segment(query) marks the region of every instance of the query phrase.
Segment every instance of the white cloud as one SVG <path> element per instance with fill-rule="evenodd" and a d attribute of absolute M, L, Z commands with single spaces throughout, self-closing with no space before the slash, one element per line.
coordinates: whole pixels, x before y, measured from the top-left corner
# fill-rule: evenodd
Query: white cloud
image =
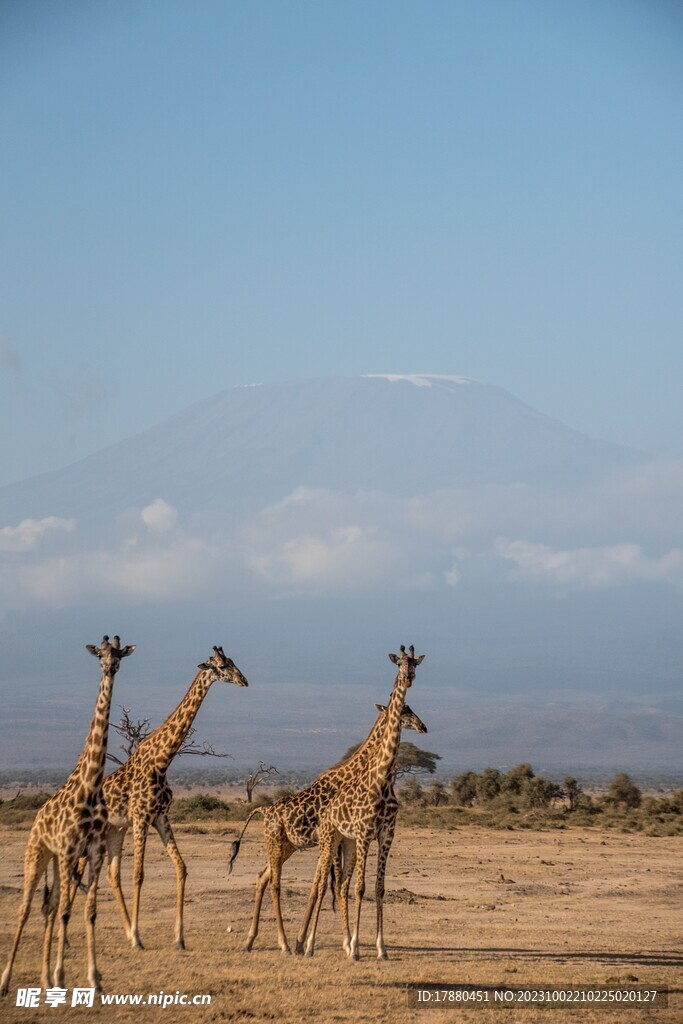
<path fill-rule="evenodd" d="M 289 538 L 272 546 L 268 550 L 252 551 L 248 557 L 248 564 L 255 573 L 269 582 L 287 586 L 303 587 L 368 585 L 389 574 L 394 554 L 390 544 L 375 533 L 355 525 L 347 525 L 316 535 L 307 534 Z"/>
<path fill-rule="evenodd" d="M 66 607 L 106 595 L 118 595 L 137 601 L 171 601 L 197 595 L 215 585 L 232 553 L 228 542 L 193 536 L 174 528 L 178 519 L 176 510 L 163 499 L 157 499 L 143 509 L 130 510 L 122 516 L 108 536 L 106 545 L 96 544 L 84 550 L 62 549 L 48 556 L 38 549 L 45 535 L 74 532 L 75 521 L 52 516 L 41 520 L 26 519 L 17 526 L 9 526 L 0 530 L 0 552 L 12 553 L 13 557 L 5 557 L 0 576 L 0 614 L 11 609 L 26 609 L 38 604 L 54 607 Z"/>
<path fill-rule="evenodd" d="M 220 576 L 222 562 L 208 544 L 193 538 L 183 538 L 168 547 L 144 551 L 122 547 L 112 550 L 102 549 L 50 558 L 34 564 L 14 564 L 5 568 L 0 583 L 0 611 L 33 607 L 36 603 L 61 609 L 103 595 L 123 596 L 135 601 L 173 601 L 208 591 Z"/>
<path fill-rule="evenodd" d="M 27 518 L 23 520 L 16 526 L 6 526 L 0 529 L 0 551 L 11 552 L 27 552 L 37 548 L 44 535 L 51 531 L 60 531 L 73 532 L 76 520 L 50 516 L 39 520 Z"/>
<path fill-rule="evenodd" d="M 554 549 L 545 545 L 519 540 L 511 542 L 500 538 L 496 544 L 496 554 L 516 564 L 518 575 L 526 579 L 548 580 L 565 585 L 572 585 L 583 588 L 600 588 L 638 581 L 665 582 L 683 588 L 683 548 L 673 548 L 660 557 L 649 557 L 640 545 L 628 543 L 609 546 L 568 549 Z"/>
<path fill-rule="evenodd" d="M 176 524 L 178 517 L 177 510 L 171 505 L 161 498 L 157 498 L 153 502 L 142 509 L 140 514 L 143 521 L 150 529 L 161 532 L 165 532 L 169 530 Z"/>

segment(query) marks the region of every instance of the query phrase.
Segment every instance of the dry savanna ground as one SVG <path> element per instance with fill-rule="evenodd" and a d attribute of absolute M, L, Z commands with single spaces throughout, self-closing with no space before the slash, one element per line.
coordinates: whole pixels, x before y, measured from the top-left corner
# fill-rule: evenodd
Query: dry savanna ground
<path fill-rule="evenodd" d="M 579 828 L 553 832 L 497 831 L 469 826 L 453 830 L 399 827 L 388 867 L 385 931 L 390 960 L 377 963 L 374 946 L 374 859 L 369 865 L 367 899 L 363 913 L 362 960 L 349 963 L 340 950 L 340 923 L 327 902 L 320 921 L 315 958 L 283 957 L 278 950 L 272 908 L 266 894 L 260 934 L 251 955 L 242 949 L 251 914 L 254 875 L 265 859 L 258 818 L 249 829 L 231 877 L 225 872 L 230 841 L 241 823 L 184 823 L 177 826 L 178 841 L 189 869 L 186 911 L 186 952 L 173 949 L 174 873 L 155 833 L 149 838 L 141 924 L 144 952 L 128 948 L 106 878 L 101 885 L 97 928 L 100 965 L 107 993 L 211 993 L 212 1005 L 199 1008 L 117 1007 L 24 1009 L 15 1006 L 17 986 L 39 985 L 41 921 L 38 892 L 16 965 L 11 994 L 0 1007 L 0 1018 L 7 1021 L 104 1020 L 117 1024 L 130 1021 L 276 1021 L 291 1022 L 426 1021 L 531 1021 L 558 1013 L 560 1021 L 651 1020 L 666 1024 L 683 1021 L 681 933 L 680 837 L 650 837 Z M 546 1009 L 541 1008 L 418 1010 L 408 1007 L 407 982 L 582 985 L 620 984 L 667 985 L 673 989 L 668 1010 Z M 6 958 L 19 900 L 26 829 L 1 828 L 0 959 Z M 293 856 L 283 871 L 283 905 L 290 942 L 294 941 L 314 867 L 314 851 Z M 81 896 L 71 921 L 66 985 L 87 985 Z M 123 870 L 125 892 L 130 893 L 132 865 L 128 844 Z"/>

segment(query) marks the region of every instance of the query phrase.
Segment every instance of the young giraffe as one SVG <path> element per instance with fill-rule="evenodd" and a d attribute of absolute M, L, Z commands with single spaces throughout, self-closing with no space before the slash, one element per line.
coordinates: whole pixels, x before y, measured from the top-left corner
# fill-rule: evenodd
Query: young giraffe
<path fill-rule="evenodd" d="M 421 664 L 424 655 L 416 657 L 412 645 L 407 653 L 403 645 L 400 655 L 390 654 L 390 660 L 398 666 L 398 672 L 387 710 L 379 748 L 358 773 L 351 785 L 339 791 L 329 802 L 318 830 L 320 854 L 307 910 L 299 937 L 297 946 L 305 944 L 306 955 L 313 956 L 316 930 L 330 870 L 336 856 L 338 845 L 345 840 L 354 841 L 357 865 L 355 919 L 354 931 L 349 944 L 349 955 L 354 959 L 359 959 L 359 934 L 360 918 L 365 887 L 365 871 L 369 846 L 376 833 L 378 819 L 383 816 L 388 783 L 392 778 L 400 739 L 401 715 L 407 688 L 411 686 L 417 666 Z M 345 849 L 347 865 L 351 864 L 352 849 L 349 842 Z"/>
<path fill-rule="evenodd" d="M 105 780 L 103 790 L 109 818 L 106 842 L 108 861 L 108 879 L 114 891 L 127 935 L 134 948 L 143 948 L 139 933 L 139 915 L 141 890 L 144 878 L 144 861 L 146 841 L 150 826 L 154 826 L 176 870 L 177 884 L 175 942 L 178 949 L 184 949 L 183 909 L 186 868 L 177 846 L 167 813 L 173 795 L 166 777 L 167 770 L 180 748 L 211 685 L 218 680 L 244 687 L 248 685 L 247 680 L 231 659 L 225 656 L 222 647 L 214 647 L 214 653 L 206 662 L 200 663 L 198 672 L 183 699 L 172 713 L 158 728 L 142 741 L 128 761 Z M 121 855 L 126 832 L 132 825 L 134 842 L 134 888 L 132 918 L 128 914 L 121 886 Z"/>
<path fill-rule="evenodd" d="M 269 882 L 277 922 L 279 946 L 284 954 L 291 953 L 285 934 L 280 905 L 280 883 L 282 866 L 296 851 L 311 848 L 318 843 L 317 828 L 328 802 L 341 787 L 348 785 L 376 748 L 381 739 L 386 711 L 386 706 L 375 704 L 380 713 L 365 741 L 351 757 L 333 766 L 314 781 L 309 787 L 270 806 L 255 808 L 248 817 L 238 840 L 233 843 L 228 869 L 230 874 L 244 834 L 252 818 L 257 812 L 264 816 L 264 835 L 268 856 L 268 863 L 259 874 L 257 878 L 253 918 L 245 949 L 250 952 L 257 935 L 263 897 Z M 400 728 L 421 732 L 426 730 L 423 724 L 408 706 L 403 706 Z M 297 942 L 297 953 L 304 949 Z"/>
<path fill-rule="evenodd" d="M 378 849 L 375 890 L 376 904 L 376 942 L 378 959 L 384 960 L 388 958 L 384 941 L 383 926 L 383 914 L 384 886 L 387 862 L 395 833 L 399 804 L 394 788 L 396 773 L 395 767 L 391 777 L 384 785 L 381 796 L 381 809 L 376 820 L 373 838 L 378 841 Z M 351 951 L 351 936 L 349 927 L 348 904 L 348 894 L 356 860 L 356 846 L 354 840 L 342 840 L 338 847 L 333 867 L 330 873 L 330 881 L 333 892 L 333 908 L 335 899 L 340 907 L 343 930 L 343 949 L 349 956 Z M 416 731 L 423 734 L 428 732 L 427 728 L 422 722 Z M 404 712 L 407 707 L 404 703 Z"/>
<path fill-rule="evenodd" d="M 88 950 L 88 977 L 90 986 L 99 990 L 101 979 L 96 963 L 95 944 L 96 894 L 99 873 L 104 855 L 104 837 L 107 821 L 107 810 L 101 795 L 113 683 L 121 661 L 136 649 L 134 644 L 121 648 L 118 635 L 111 642 L 104 636 L 100 647 L 88 645 L 86 649 L 100 660 L 102 673 L 98 696 L 90 729 L 82 754 L 67 781 L 39 810 L 31 830 L 25 854 L 23 898 L 13 947 L 0 983 L 0 995 L 7 995 L 14 962 L 24 927 L 29 916 L 35 887 L 52 859 L 54 867 L 53 887 L 45 906 L 42 977 L 42 987 L 63 987 L 66 936 L 71 907 L 70 892 L 71 879 L 80 858 L 84 857 L 89 867 L 85 913 Z M 55 919 L 58 909 L 60 918 L 57 960 L 53 977 L 50 973 L 50 952 Z"/>

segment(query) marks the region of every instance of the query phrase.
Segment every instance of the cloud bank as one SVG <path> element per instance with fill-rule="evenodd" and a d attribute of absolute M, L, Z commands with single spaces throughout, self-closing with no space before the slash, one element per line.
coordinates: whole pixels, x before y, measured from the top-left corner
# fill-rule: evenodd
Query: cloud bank
<path fill-rule="evenodd" d="M 519 583 L 555 588 L 604 589 L 644 582 L 683 589 L 683 460 L 668 458 L 610 475 L 579 490 L 540 489 L 521 484 L 442 490 L 400 498 L 382 491 L 345 492 L 299 486 L 280 500 L 245 514 L 211 508 L 185 515 L 161 494 L 142 507 L 125 509 L 89 533 L 74 519 L 53 515 L 0 526 L 0 612 L 29 607 L 33 602 L 56 607 L 79 605 L 99 595 L 114 594 L 135 602 L 169 602 L 216 596 L 235 586 L 264 595 L 359 593 L 390 587 L 427 591 L 462 587 L 475 578 L 503 586 Z"/>

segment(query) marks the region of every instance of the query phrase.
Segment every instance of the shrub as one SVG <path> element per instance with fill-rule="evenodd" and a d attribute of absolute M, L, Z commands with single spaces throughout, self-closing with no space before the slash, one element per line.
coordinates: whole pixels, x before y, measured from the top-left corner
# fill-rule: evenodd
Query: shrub
<path fill-rule="evenodd" d="M 549 808 L 553 801 L 561 795 L 562 791 L 558 785 L 547 779 L 537 776 L 527 780 L 522 791 L 522 798 L 525 805 L 530 808 L 535 809 Z"/>
<path fill-rule="evenodd" d="M 427 802 L 432 806 L 436 807 L 448 803 L 448 793 L 443 782 L 439 780 L 435 780 L 431 785 L 427 793 Z"/>
<path fill-rule="evenodd" d="M 483 773 L 477 777 L 476 788 L 476 798 L 479 803 L 488 803 L 494 800 L 499 794 L 501 790 L 501 774 L 498 769 L 490 768 L 486 768 Z"/>
<path fill-rule="evenodd" d="M 477 782 L 478 776 L 472 771 L 468 771 L 453 778 L 451 782 L 451 791 L 454 802 L 460 806 L 467 807 L 472 805 L 476 799 L 477 791 Z"/>
<path fill-rule="evenodd" d="M 173 801 L 172 808 L 172 816 L 175 821 L 218 820 L 224 820 L 228 818 L 230 809 L 228 804 L 216 797 L 209 794 L 200 793 L 189 797 L 180 798 Z"/>
<path fill-rule="evenodd" d="M 424 807 L 427 802 L 425 793 L 419 781 L 412 776 L 399 790 L 399 795 L 402 801 L 408 805 Z"/>
<path fill-rule="evenodd" d="M 512 769 L 501 778 L 501 791 L 507 794 L 516 795 L 520 795 L 528 784 L 535 776 L 531 765 L 527 763 L 521 763 Z"/>
<path fill-rule="evenodd" d="M 582 789 L 577 779 L 572 776 L 566 776 L 563 783 L 565 792 L 569 805 L 569 810 L 573 811 L 577 808 L 579 800 L 583 793 Z"/>
<path fill-rule="evenodd" d="M 285 787 L 280 787 L 273 792 L 271 800 L 272 804 L 278 801 L 294 795 L 297 791 L 296 788 L 284 786 Z"/>
<path fill-rule="evenodd" d="M 18 793 L 12 800 L 0 801 L 0 823 L 11 825 L 22 824 L 32 822 L 38 809 L 50 798 L 51 794 L 42 791 L 28 794 Z"/>
<path fill-rule="evenodd" d="M 606 799 L 606 802 L 628 809 L 636 808 L 640 806 L 642 795 L 640 790 L 634 783 L 627 773 L 621 772 L 611 781 Z"/>

